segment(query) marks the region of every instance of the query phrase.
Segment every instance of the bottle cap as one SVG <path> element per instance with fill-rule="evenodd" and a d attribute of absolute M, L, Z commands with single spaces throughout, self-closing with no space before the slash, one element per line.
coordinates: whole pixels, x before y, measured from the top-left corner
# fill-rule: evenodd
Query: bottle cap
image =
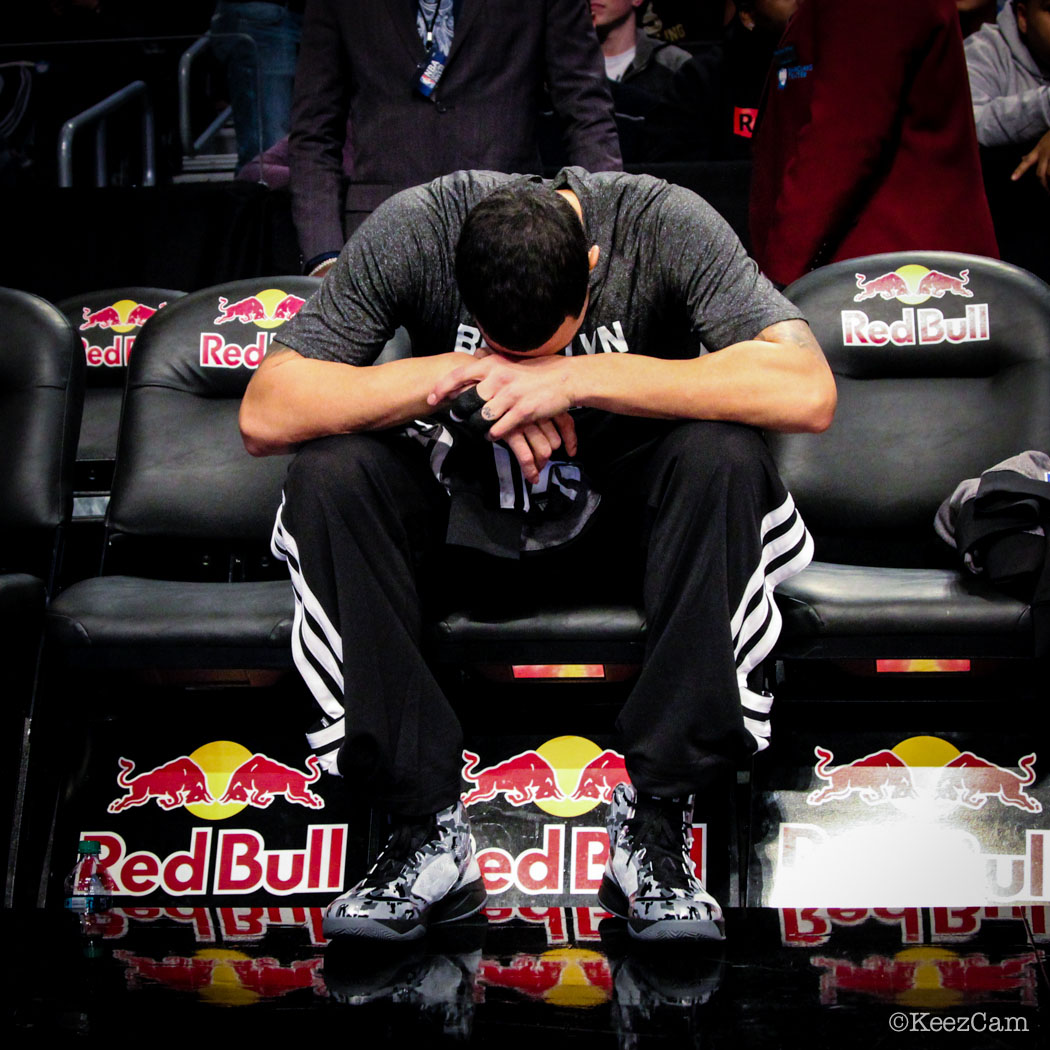
<path fill-rule="evenodd" d="M 97 855 L 101 853 L 101 843 L 97 840 L 81 840 L 78 849 L 80 854 Z"/>

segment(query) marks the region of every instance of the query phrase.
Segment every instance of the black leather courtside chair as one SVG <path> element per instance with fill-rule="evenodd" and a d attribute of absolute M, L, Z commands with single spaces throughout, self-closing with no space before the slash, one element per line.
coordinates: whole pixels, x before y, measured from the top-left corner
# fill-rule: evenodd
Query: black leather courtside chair
<path fill-rule="evenodd" d="M 0 560 L 0 667 L 3 673 L 2 736 L 2 795 L 4 842 L 8 856 L 5 905 L 11 901 L 31 718 L 45 603 L 58 570 L 64 529 L 70 518 L 72 503 L 72 473 L 83 398 L 84 360 L 74 331 L 56 307 L 31 294 L 0 288 Z"/>
<path fill-rule="evenodd" d="M 163 306 L 183 296 L 182 291 L 144 286 L 127 286 L 87 292 L 65 299 L 56 304 L 77 332 L 83 345 L 86 364 L 84 407 L 77 452 L 77 466 L 73 482 L 77 493 L 109 493 L 117 443 L 120 411 L 129 357 L 142 325 Z"/>
<path fill-rule="evenodd" d="M 944 252 L 900 252 L 840 262 L 811 272 L 785 290 L 813 326 L 838 380 L 839 408 L 831 429 L 822 435 L 769 435 L 776 461 L 816 542 L 816 561 L 777 590 L 785 627 L 774 655 L 791 659 L 986 659 L 1032 657 L 1029 607 L 964 575 L 932 529 L 935 511 L 957 484 L 1021 450 L 1050 448 L 1050 288 L 1029 273 L 999 261 Z"/>
<path fill-rule="evenodd" d="M 287 465 L 286 457 L 252 458 L 243 448 L 236 420 L 247 381 L 281 324 L 320 284 L 317 278 L 289 276 L 242 280 L 198 291 L 169 304 L 145 326 L 131 355 L 109 508 L 102 575 L 73 584 L 56 599 L 49 612 L 49 642 L 71 665 L 108 668 L 279 669 L 291 666 L 290 644 L 293 598 L 285 566 L 270 557 L 269 539 Z"/>

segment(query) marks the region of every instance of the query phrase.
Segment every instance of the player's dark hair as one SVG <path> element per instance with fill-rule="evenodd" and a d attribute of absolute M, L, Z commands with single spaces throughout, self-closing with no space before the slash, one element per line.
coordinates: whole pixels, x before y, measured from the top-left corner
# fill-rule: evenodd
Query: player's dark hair
<path fill-rule="evenodd" d="M 467 215 L 455 251 L 455 272 L 462 300 L 486 334 L 506 349 L 518 351 L 532 350 L 547 341 L 569 316 L 578 316 L 584 307 L 589 277 L 588 246 L 582 224 L 569 202 L 551 188 L 533 183 L 518 183 L 500 188 L 483 198 Z"/>

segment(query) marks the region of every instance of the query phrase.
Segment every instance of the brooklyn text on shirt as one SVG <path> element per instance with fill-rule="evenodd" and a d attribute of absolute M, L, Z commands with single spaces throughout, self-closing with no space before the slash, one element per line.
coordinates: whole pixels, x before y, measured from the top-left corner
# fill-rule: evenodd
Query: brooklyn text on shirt
<path fill-rule="evenodd" d="M 628 353 L 630 349 L 621 321 L 617 320 L 608 325 L 599 325 L 597 330 L 589 333 L 581 329 L 571 343 L 563 352 L 568 356 L 601 353 Z M 472 353 L 481 345 L 482 335 L 479 328 L 461 323 L 458 327 L 454 349 L 460 352 Z"/>

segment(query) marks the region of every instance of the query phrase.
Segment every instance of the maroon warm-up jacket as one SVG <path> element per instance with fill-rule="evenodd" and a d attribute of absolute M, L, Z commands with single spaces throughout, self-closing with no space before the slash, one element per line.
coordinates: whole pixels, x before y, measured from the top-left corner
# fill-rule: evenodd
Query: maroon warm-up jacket
<path fill-rule="evenodd" d="M 769 75 L 755 139 L 750 221 L 753 254 L 767 275 L 780 284 L 787 284 L 817 265 L 867 254 L 913 248 L 951 250 L 997 257 L 998 251 L 983 185 L 959 20 L 954 0 L 805 0 L 787 27 Z"/>

